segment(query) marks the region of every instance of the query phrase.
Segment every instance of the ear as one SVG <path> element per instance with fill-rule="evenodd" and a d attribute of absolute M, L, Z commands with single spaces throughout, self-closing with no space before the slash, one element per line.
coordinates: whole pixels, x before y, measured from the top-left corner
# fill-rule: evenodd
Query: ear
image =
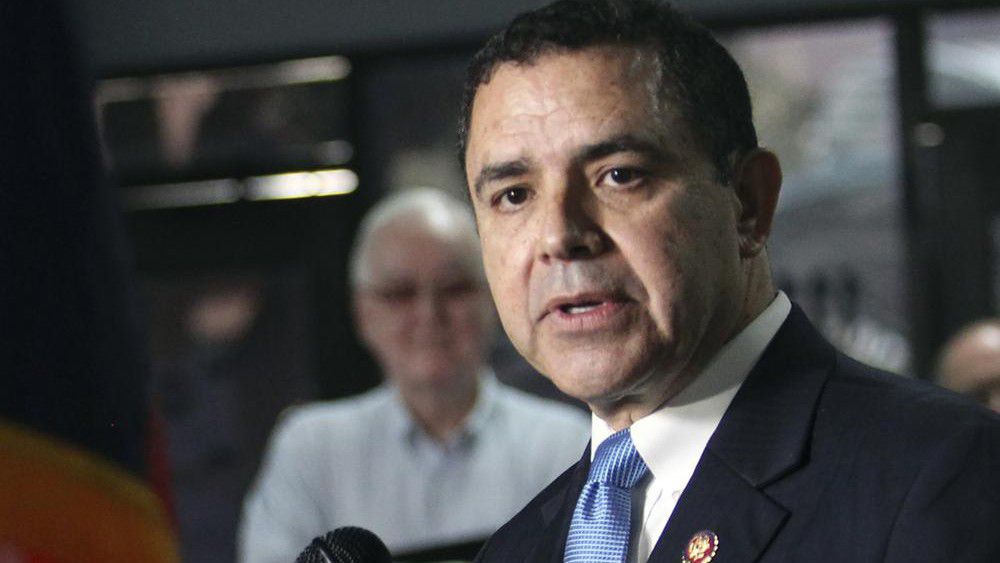
<path fill-rule="evenodd" d="M 363 344 L 367 347 L 371 347 L 370 327 L 370 321 L 371 317 L 368 313 L 368 309 L 371 304 L 361 295 L 357 289 L 351 289 L 351 304 L 352 318 L 355 331 L 355 334 L 359 336 Z"/>
<path fill-rule="evenodd" d="M 741 257 L 750 258 L 757 256 L 763 249 L 770 233 L 782 181 L 782 174 L 779 161 L 772 152 L 758 148 L 746 153 L 736 170 L 736 174 L 733 180 L 733 186 L 741 205 L 737 224 Z"/>

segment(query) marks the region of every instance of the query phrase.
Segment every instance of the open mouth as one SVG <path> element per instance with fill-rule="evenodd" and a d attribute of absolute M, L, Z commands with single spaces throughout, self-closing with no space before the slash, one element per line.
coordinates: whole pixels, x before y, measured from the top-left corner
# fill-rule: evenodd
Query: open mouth
<path fill-rule="evenodd" d="M 575 319 L 590 319 L 594 320 L 612 315 L 629 301 L 626 297 L 618 295 L 602 293 L 589 293 L 555 298 L 549 301 L 540 318 L 544 318 L 549 315 L 566 320 Z"/>
<path fill-rule="evenodd" d="M 566 303 L 558 306 L 557 309 L 565 314 L 572 315 L 585 313 L 595 310 L 607 302 L 604 301 L 591 300 L 574 303 Z"/>

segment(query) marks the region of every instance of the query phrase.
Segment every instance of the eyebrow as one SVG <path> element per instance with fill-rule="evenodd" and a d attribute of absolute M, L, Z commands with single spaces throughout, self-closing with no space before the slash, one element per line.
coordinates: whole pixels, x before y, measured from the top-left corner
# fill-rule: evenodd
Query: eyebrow
<path fill-rule="evenodd" d="M 518 159 L 499 163 L 485 165 L 479 173 L 474 183 L 475 192 L 478 198 L 487 182 L 492 182 L 520 176 L 526 174 L 529 168 L 528 162 L 524 159 Z"/>
<path fill-rule="evenodd" d="M 628 152 L 638 153 L 648 157 L 663 159 L 667 156 L 660 146 L 651 141 L 627 134 L 614 137 L 598 143 L 581 147 L 574 159 L 578 162 L 591 162 L 617 153 Z"/>

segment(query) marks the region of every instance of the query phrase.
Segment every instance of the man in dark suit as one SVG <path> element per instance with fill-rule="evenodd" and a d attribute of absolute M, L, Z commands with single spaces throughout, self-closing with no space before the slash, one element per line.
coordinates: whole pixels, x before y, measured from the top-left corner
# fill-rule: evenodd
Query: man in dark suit
<path fill-rule="evenodd" d="M 746 85 L 739 67 L 706 30 L 671 9 L 648 0 L 572 0 L 523 14 L 484 47 L 469 66 L 460 147 L 480 234 L 487 276 L 505 329 L 520 353 L 563 391 L 588 403 L 593 413 L 591 448 L 486 544 L 479 561 L 717 561 L 1000 561 L 1000 423 L 995 416 L 928 385 L 880 373 L 850 360 L 830 347 L 772 282 L 766 245 L 782 179 L 777 157 L 758 146 Z"/>

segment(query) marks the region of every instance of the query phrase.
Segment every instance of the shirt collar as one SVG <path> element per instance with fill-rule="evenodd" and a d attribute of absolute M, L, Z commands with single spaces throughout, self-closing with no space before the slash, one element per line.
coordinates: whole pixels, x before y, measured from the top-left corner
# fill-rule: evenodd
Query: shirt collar
<path fill-rule="evenodd" d="M 479 436 L 486 426 L 491 415 L 496 407 L 500 390 L 499 385 L 491 368 L 485 367 L 480 370 L 478 393 L 476 402 L 466 421 L 462 432 L 472 438 Z"/>
<path fill-rule="evenodd" d="M 724 345 L 704 369 L 690 384 L 658 410 L 632 424 L 631 433 L 635 446 L 655 477 L 674 467 L 679 455 L 696 462 L 733 398 L 747 376 L 790 312 L 791 304 L 787 296 L 780 290 L 769 306 L 738 334 Z M 591 457 L 601 442 L 615 431 L 597 415 L 592 415 L 592 436 Z"/>
<path fill-rule="evenodd" d="M 498 402 L 498 396 L 501 391 L 493 371 L 488 367 L 483 367 L 479 371 L 476 401 L 463 426 L 449 442 L 448 447 L 476 438 L 486 428 L 488 421 Z M 389 403 L 386 407 L 386 424 L 392 434 L 401 440 L 411 444 L 417 441 L 430 439 L 416 422 L 407 408 L 397 387 L 390 383 L 386 383 L 389 393 Z"/>

